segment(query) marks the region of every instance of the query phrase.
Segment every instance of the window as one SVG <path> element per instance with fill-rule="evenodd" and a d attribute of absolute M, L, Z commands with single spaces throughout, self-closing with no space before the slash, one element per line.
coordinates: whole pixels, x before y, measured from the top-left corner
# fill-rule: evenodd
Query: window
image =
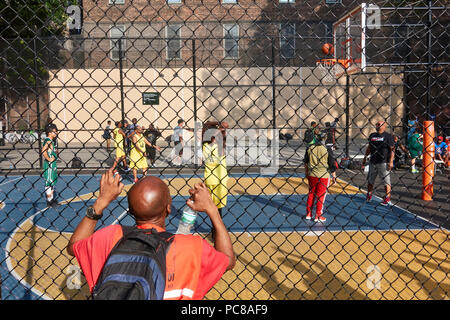
<path fill-rule="evenodd" d="M 125 4 L 125 0 L 109 0 L 109 4 L 112 5 L 121 4 Z"/>
<path fill-rule="evenodd" d="M 181 24 L 171 24 L 166 26 L 167 56 L 166 54 L 167 59 L 181 59 Z"/>
<path fill-rule="evenodd" d="M 239 29 L 237 24 L 225 24 L 223 25 L 224 33 L 224 58 L 236 59 L 239 55 L 239 48 L 238 44 L 239 40 Z"/>
<path fill-rule="evenodd" d="M 295 3 L 295 0 L 279 0 L 279 3 Z"/>
<path fill-rule="evenodd" d="M 180 0 L 167 0 L 167 3 L 170 4 L 181 4 L 182 1 Z"/>
<path fill-rule="evenodd" d="M 237 3 L 237 0 L 222 0 L 222 3 L 225 4 L 232 4 Z"/>
<path fill-rule="evenodd" d="M 124 51 L 125 53 L 126 48 L 125 35 L 125 26 L 123 25 L 114 25 L 116 26 L 111 26 L 110 30 L 111 46 L 111 52 L 110 50 L 112 60 L 118 60 L 120 56 L 119 55 L 120 49 L 122 50 L 122 54 L 121 57 L 124 58 L 125 56 Z"/>
<path fill-rule="evenodd" d="M 326 0 L 326 2 L 325 0 L 326 4 L 341 4 L 342 2 L 342 0 Z"/>
<path fill-rule="evenodd" d="M 293 23 L 281 23 L 280 26 L 280 52 L 282 57 L 285 58 L 292 58 L 294 57 L 295 49 L 295 24 Z"/>

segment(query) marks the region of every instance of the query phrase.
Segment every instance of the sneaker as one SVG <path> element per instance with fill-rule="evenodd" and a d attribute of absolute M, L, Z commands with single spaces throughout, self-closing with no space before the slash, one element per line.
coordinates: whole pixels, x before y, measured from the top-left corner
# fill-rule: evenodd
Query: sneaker
<path fill-rule="evenodd" d="M 312 214 L 310 213 L 308 213 L 305 218 L 307 220 L 311 220 L 312 218 Z"/>
<path fill-rule="evenodd" d="M 59 205 L 58 201 L 54 198 L 50 201 L 47 201 L 47 206 L 50 207 L 54 208 L 58 206 L 59 206 Z"/>
<path fill-rule="evenodd" d="M 381 205 L 385 206 L 390 205 L 392 205 L 392 202 L 390 201 L 390 197 L 385 197 L 383 201 L 382 203 L 381 201 Z"/>
<path fill-rule="evenodd" d="M 322 223 L 326 221 L 326 218 L 322 216 L 318 216 L 320 217 L 316 217 L 314 221 L 317 222 L 322 222 Z"/>
<path fill-rule="evenodd" d="M 413 174 L 418 173 L 419 173 L 419 170 L 415 169 L 411 169 L 411 173 L 415 173 Z"/>
<path fill-rule="evenodd" d="M 367 193 L 366 200 L 366 202 L 370 202 L 372 199 L 372 193 Z"/>
<path fill-rule="evenodd" d="M 139 179 L 137 177 L 135 180 L 134 178 L 134 183 L 137 183 Z"/>

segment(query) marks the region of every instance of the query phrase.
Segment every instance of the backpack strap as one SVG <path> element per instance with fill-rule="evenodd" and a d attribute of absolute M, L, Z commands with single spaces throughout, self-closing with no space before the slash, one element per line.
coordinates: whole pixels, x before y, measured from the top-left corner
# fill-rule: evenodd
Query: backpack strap
<path fill-rule="evenodd" d="M 171 233 L 166 231 L 159 232 L 154 228 L 146 229 L 142 229 L 138 228 L 135 226 L 120 226 L 122 227 L 123 237 L 125 237 L 136 229 L 144 233 L 150 233 L 154 235 L 156 235 L 162 238 L 166 241 L 167 241 L 172 237 L 175 235 Z"/>
<path fill-rule="evenodd" d="M 174 234 L 167 232 L 168 231 L 158 232 L 155 228 L 145 229 L 140 229 L 135 226 L 122 226 L 123 237 L 117 242 L 116 246 L 118 246 L 121 242 L 125 241 L 128 237 L 132 236 L 133 238 L 133 234 L 136 235 L 136 231 L 143 234 L 151 234 L 159 238 L 166 243 L 165 250 L 167 252 L 169 248 L 169 247 L 173 240 Z"/>

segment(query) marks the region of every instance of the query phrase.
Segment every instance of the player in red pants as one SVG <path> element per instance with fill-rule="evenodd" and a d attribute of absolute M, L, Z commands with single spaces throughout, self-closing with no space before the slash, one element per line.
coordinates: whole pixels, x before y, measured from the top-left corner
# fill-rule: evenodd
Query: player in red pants
<path fill-rule="evenodd" d="M 309 192 L 307 202 L 306 219 L 308 220 L 312 219 L 312 209 L 315 202 L 316 204 L 316 211 L 315 222 L 324 222 L 327 220 L 323 215 L 323 208 L 328 188 L 330 184 L 330 171 L 331 175 L 332 183 L 334 183 L 336 178 L 336 163 L 331 149 L 325 147 L 322 142 L 325 137 L 325 134 L 316 129 L 316 143 L 310 146 L 306 151 L 304 160 L 306 176 L 309 184 Z"/>

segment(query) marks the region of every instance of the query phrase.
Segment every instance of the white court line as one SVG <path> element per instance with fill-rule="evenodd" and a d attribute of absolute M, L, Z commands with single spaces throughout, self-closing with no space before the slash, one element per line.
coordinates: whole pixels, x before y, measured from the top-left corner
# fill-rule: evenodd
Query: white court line
<path fill-rule="evenodd" d="M 121 213 L 117 219 L 112 223 L 113 225 L 119 223 L 122 218 L 128 214 L 128 210 L 125 210 L 125 211 Z"/>
<path fill-rule="evenodd" d="M 410 214 L 433 225 L 439 229 L 441 228 L 445 230 L 449 231 L 449 230 L 442 226 L 440 226 L 437 224 L 419 215 L 412 212 L 407 209 L 401 207 L 395 204 L 396 205 L 392 205 L 394 208 L 394 206 L 401 210 L 405 211 Z M 380 197 L 374 194 L 373 193 L 373 197 L 380 199 L 382 202 L 383 200 L 384 199 Z M 364 189 L 359 187 L 359 189 L 367 194 L 368 191 Z M 350 183 L 343 179 L 339 178 L 340 179 L 348 184 L 353 186 L 354 185 Z M 415 230 L 413 229 L 405 229 L 408 230 Z"/>
<path fill-rule="evenodd" d="M 16 181 L 22 178 L 23 177 L 20 177 L 18 178 L 4 182 L 0 184 L 0 186 L 8 184 L 8 183 Z"/>

